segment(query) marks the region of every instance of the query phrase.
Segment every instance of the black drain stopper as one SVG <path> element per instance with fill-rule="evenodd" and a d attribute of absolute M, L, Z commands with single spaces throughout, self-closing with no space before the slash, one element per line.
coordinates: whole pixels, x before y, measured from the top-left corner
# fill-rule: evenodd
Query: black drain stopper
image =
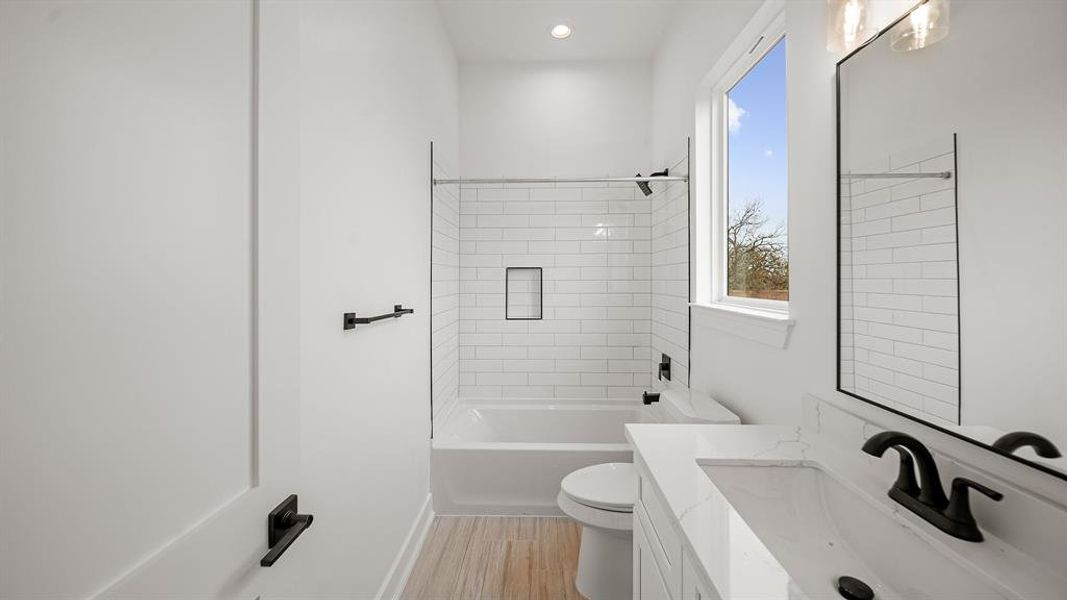
<path fill-rule="evenodd" d="M 842 576 L 837 580 L 838 591 L 841 596 L 847 600 L 874 600 L 875 596 L 874 592 L 871 587 L 862 581 L 853 577 L 847 576 Z"/>

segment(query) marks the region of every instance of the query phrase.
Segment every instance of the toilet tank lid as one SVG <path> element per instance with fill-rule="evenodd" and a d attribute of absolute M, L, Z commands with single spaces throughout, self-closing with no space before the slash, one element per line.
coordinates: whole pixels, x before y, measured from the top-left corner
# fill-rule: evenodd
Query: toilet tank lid
<path fill-rule="evenodd" d="M 709 394 L 682 388 L 684 389 L 672 389 L 661 392 L 661 400 L 673 417 L 680 423 L 740 424 L 741 422 L 738 416 L 715 400 Z"/>

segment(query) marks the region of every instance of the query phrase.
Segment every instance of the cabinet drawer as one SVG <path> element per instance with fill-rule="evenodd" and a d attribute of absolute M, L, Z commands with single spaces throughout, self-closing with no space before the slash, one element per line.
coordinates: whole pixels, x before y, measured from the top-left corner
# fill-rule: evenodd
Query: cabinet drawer
<path fill-rule="evenodd" d="M 672 597 L 681 598 L 681 577 L 682 573 L 681 562 L 682 546 L 681 541 L 674 528 L 669 512 L 650 482 L 644 474 L 640 474 L 639 481 L 638 500 L 635 505 L 635 519 L 641 519 L 653 555 L 656 559 Z"/>

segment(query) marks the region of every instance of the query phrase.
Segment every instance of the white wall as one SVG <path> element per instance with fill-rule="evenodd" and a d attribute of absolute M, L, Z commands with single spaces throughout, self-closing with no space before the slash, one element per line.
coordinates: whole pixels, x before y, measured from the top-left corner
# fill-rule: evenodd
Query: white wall
<path fill-rule="evenodd" d="M 716 2 L 685 2 L 680 4 L 667 28 L 652 62 L 651 80 L 652 98 L 652 156 L 656 163 L 676 160 L 685 147 L 685 140 L 694 134 L 694 103 L 698 85 L 760 5 L 758 0 L 721 0 Z"/>
<path fill-rule="evenodd" d="M 295 596 L 326 598 L 366 598 L 375 595 L 429 491 L 430 381 L 430 233 L 429 142 L 434 139 L 438 159 L 445 165 L 456 164 L 458 113 L 457 65 L 433 3 L 317 2 L 302 5 L 301 63 L 302 399 L 301 507 L 315 513 L 315 525 L 285 559 L 299 563 L 300 580 L 292 583 Z M 342 312 L 373 314 L 389 311 L 398 302 L 415 309 L 416 314 L 342 332 Z"/>
<path fill-rule="evenodd" d="M 800 423 L 800 392 L 804 390 L 859 403 L 835 392 L 836 363 L 836 250 L 834 65 L 841 57 L 825 50 L 825 2 L 786 2 L 786 15 L 789 112 L 789 226 L 791 269 L 791 315 L 797 320 L 788 347 L 782 350 L 707 327 L 693 327 L 692 388 L 708 391 L 750 423 Z M 713 5 L 683 4 L 654 61 L 655 93 L 653 127 L 655 135 L 654 155 L 659 161 L 670 155 L 671 141 L 677 135 L 695 135 L 693 116 L 697 86 L 756 6 L 719 3 Z M 1035 481 L 1032 470 L 964 444 L 956 457 L 980 464 L 996 463 L 1001 471 L 1022 481 Z M 877 11 L 876 28 L 887 23 L 892 12 L 884 2 Z M 887 414 L 883 425 L 909 427 L 902 419 Z M 1045 487 L 1067 500 L 1065 487 L 1054 482 Z M 945 437 L 927 429 L 929 438 Z M 1037 480 L 1053 482 L 1041 475 Z"/>
<path fill-rule="evenodd" d="M 471 63 L 461 66 L 461 140 L 463 173 L 464 177 L 495 176 L 549 176 L 631 175 L 652 170 L 650 149 L 651 68 L 647 61 L 606 61 L 602 62 Z"/>

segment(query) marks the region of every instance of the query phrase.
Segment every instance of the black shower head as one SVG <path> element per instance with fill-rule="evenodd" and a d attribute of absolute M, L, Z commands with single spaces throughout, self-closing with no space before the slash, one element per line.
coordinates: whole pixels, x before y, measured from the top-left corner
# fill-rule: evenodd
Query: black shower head
<path fill-rule="evenodd" d="M 638 181 L 637 184 L 640 189 L 645 196 L 649 196 L 653 193 L 647 181 Z M 637 173 L 634 177 L 641 177 L 641 173 Z"/>
<path fill-rule="evenodd" d="M 652 195 L 653 192 L 648 182 L 644 181 L 637 182 L 637 184 L 646 197 Z M 663 171 L 651 173 L 649 177 L 664 177 L 669 175 L 669 169 L 664 169 Z M 640 172 L 634 177 L 641 177 Z"/>

